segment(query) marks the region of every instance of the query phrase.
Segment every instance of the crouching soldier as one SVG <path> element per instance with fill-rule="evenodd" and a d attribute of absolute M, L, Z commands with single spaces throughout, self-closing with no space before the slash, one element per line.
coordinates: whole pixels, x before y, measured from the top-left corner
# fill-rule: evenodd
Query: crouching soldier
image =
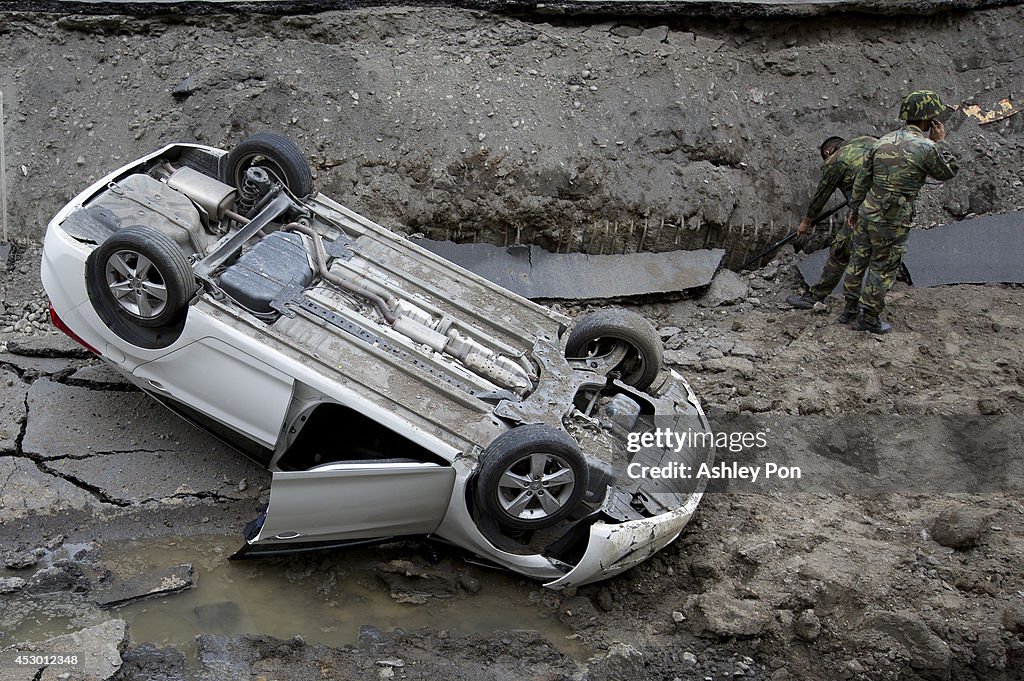
<path fill-rule="evenodd" d="M 877 142 L 877 138 L 869 136 L 859 136 L 847 141 L 839 137 L 830 137 L 820 147 L 821 156 L 824 161 L 819 182 L 805 215 L 797 229 L 798 234 L 803 235 L 811 229 L 816 216 L 820 215 L 827 201 L 838 187 L 849 202 L 853 185 L 867 152 Z M 811 309 L 816 302 L 824 301 L 832 292 L 842 278 L 850 259 L 850 246 L 852 238 L 852 227 L 844 220 L 832 240 L 828 258 L 818 282 L 801 295 L 791 295 L 786 299 L 789 304 L 800 309 Z"/>
<path fill-rule="evenodd" d="M 848 222 L 854 227 L 850 261 L 843 280 L 846 305 L 840 321 L 858 316 L 852 328 L 877 333 L 888 333 L 892 325 L 881 320 L 886 294 L 893 285 L 904 254 L 915 213 L 914 205 L 920 189 L 928 178 L 944 181 L 954 178 L 958 169 L 955 158 L 945 142 L 946 131 L 939 119 L 948 109 L 934 91 L 922 90 L 908 94 L 901 105 L 900 118 L 906 123 L 903 127 L 882 137 L 868 152 L 854 184 L 850 204 L 851 212 Z"/>

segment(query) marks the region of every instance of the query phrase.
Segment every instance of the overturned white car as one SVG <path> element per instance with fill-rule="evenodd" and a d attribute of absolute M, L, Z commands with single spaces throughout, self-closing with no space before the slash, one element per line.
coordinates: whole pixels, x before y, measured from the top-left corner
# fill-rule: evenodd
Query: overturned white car
<path fill-rule="evenodd" d="M 696 509 L 703 488 L 693 479 L 628 477 L 626 468 L 697 467 L 713 457 L 712 447 L 627 447 L 640 434 L 666 428 L 679 432 L 709 432 L 699 403 L 681 376 L 663 369 L 661 343 L 650 324 L 634 313 L 611 309 L 586 316 L 570 331 L 570 319 L 502 289 L 424 250 L 314 191 L 309 167 L 294 142 L 267 132 L 248 138 L 230 152 L 192 144 L 172 144 L 109 174 L 72 200 L 47 226 L 41 273 L 55 324 L 164 404 L 234 444 L 273 472 L 269 505 L 244 533 L 253 553 L 416 535 L 445 539 L 487 560 L 559 588 L 608 578 L 646 559 L 677 537 Z"/>

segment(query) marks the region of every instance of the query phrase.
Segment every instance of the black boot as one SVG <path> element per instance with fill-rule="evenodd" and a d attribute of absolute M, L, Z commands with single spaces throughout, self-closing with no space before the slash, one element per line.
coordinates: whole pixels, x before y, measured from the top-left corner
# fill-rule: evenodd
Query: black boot
<path fill-rule="evenodd" d="M 859 311 L 858 301 L 854 299 L 847 299 L 843 311 L 837 316 L 837 322 L 841 324 L 848 324 L 857 318 Z"/>
<path fill-rule="evenodd" d="M 787 297 L 786 302 L 795 308 L 802 309 L 812 309 L 817 302 L 821 302 L 823 299 L 816 298 L 808 291 L 798 295 L 791 295 Z"/>
<path fill-rule="evenodd" d="M 891 331 L 892 327 L 889 323 L 881 320 L 875 316 L 870 316 L 865 313 L 854 322 L 851 328 L 857 331 L 868 331 L 875 334 L 885 334 Z"/>

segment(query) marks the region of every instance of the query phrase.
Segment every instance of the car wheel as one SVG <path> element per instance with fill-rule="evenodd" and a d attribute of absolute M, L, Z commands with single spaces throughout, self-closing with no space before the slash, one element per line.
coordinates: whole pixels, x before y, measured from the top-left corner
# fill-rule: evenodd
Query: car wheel
<path fill-rule="evenodd" d="M 510 430 L 498 437 L 481 453 L 479 474 L 475 490 L 475 498 L 480 510 L 495 519 L 503 527 L 528 530 L 548 527 L 566 518 L 575 508 L 585 492 L 588 482 L 588 469 L 583 453 L 575 441 L 566 433 L 544 425 L 525 425 Z"/>
<path fill-rule="evenodd" d="M 660 338 L 652 325 L 636 312 L 619 309 L 607 309 L 586 314 L 573 329 L 568 338 L 565 353 L 568 359 L 597 359 L 621 356 L 612 369 L 619 372 L 623 382 L 640 390 L 644 390 L 654 382 L 663 365 L 663 348 Z"/>
<path fill-rule="evenodd" d="M 178 321 L 196 291 L 196 281 L 184 253 L 174 241 L 157 230 L 139 225 L 134 225 L 115 232 L 90 254 L 86 264 L 86 280 L 89 296 L 101 317 L 117 332 L 124 330 L 113 326 L 125 324 L 148 328 L 168 326 Z"/>
<path fill-rule="evenodd" d="M 266 132 L 256 134 L 245 139 L 236 146 L 227 155 L 222 166 L 221 180 L 241 191 L 247 169 L 254 166 L 262 167 L 270 171 L 294 194 L 299 197 L 304 197 L 312 193 L 313 183 L 311 169 L 303 153 L 294 141 L 277 133 Z"/>

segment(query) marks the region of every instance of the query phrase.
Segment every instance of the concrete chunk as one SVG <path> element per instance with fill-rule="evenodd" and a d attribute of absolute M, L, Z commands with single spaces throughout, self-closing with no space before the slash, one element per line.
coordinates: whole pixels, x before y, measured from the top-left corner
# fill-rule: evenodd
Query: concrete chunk
<path fill-rule="evenodd" d="M 51 515 L 72 510 L 81 510 L 97 504 L 96 500 L 87 492 L 66 481 L 41 472 L 33 462 L 27 459 L 18 457 L 0 457 L 0 523 L 43 515 Z"/>
<path fill-rule="evenodd" d="M 194 570 L 192 564 L 180 564 L 166 569 L 154 574 L 141 575 L 125 580 L 117 580 L 102 590 L 94 593 L 98 607 L 111 608 L 147 598 L 172 594 L 191 588 L 194 584 Z"/>
<path fill-rule="evenodd" d="M 14 653 L 36 653 L 40 655 L 73 654 L 80 656 L 79 664 L 72 667 L 55 665 L 34 667 L 18 670 L 27 674 L 16 678 L 35 679 L 42 681 L 55 681 L 69 679 L 84 681 L 108 681 L 120 668 L 122 663 L 121 654 L 126 650 L 129 639 L 127 622 L 118 619 L 110 621 L 69 634 L 55 637 L 38 643 L 19 643 L 5 649 L 3 658 L 8 661 Z M 0 676 L 5 679 L 14 677 Z"/>
<path fill-rule="evenodd" d="M 722 305 L 730 305 L 740 302 L 746 298 L 749 289 L 746 279 L 730 270 L 722 269 L 714 276 L 707 291 L 702 298 L 698 300 L 698 305 L 705 307 L 716 307 Z"/>

